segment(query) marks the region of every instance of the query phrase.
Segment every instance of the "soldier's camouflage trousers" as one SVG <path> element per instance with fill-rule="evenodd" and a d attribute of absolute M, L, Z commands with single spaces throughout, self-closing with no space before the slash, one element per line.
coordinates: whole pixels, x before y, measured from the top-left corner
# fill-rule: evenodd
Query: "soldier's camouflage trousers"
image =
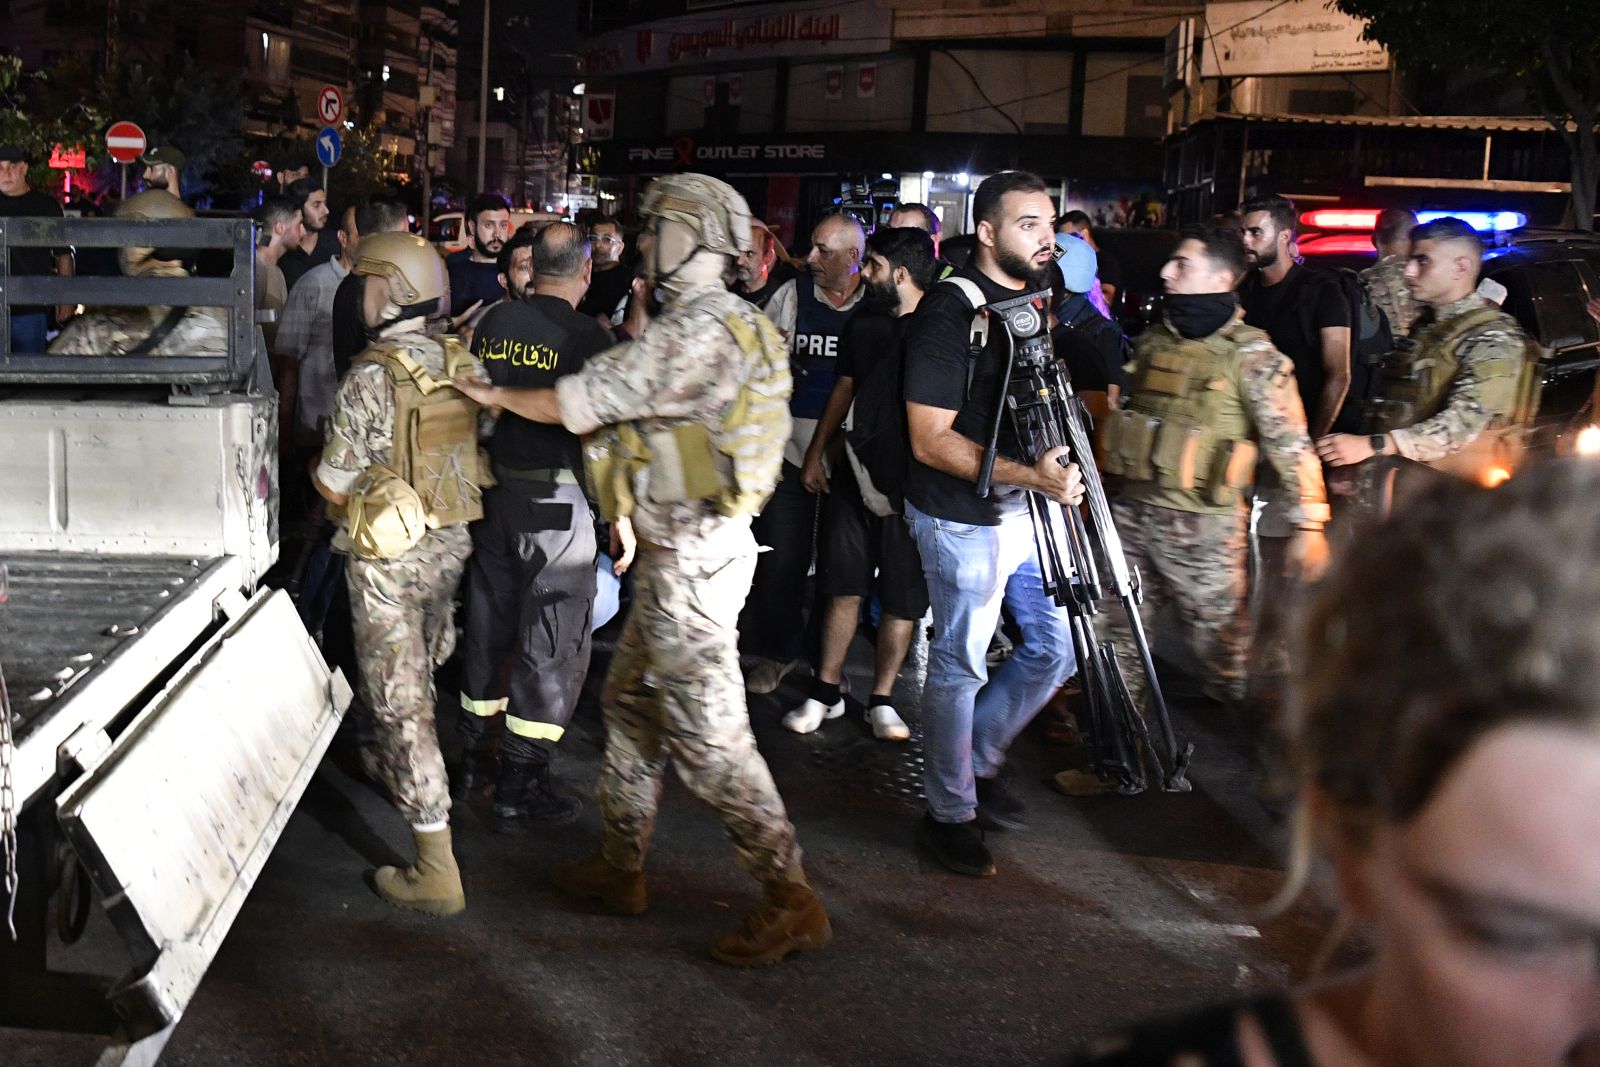
<path fill-rule="evenodd" d="M 374 719 L 377 768 L 409 822 L 416 826 L 445 820 L 450 804 L 446 773 L 436 734 L 433 670 L 449 656 L 455 644 L 452 600 L 472 547 L 467 527 L 463 524 L 428 532 L 418 544 L 397 558 L 379 562 L 350 557 L 347 576 L 362 695 Z"/>
<path fill-rule="evenodd" d="M 1246 519 L 1243 511 L 1217 515 L 1185 512 L 1136 501 L 1115 500 L 1111 507 L 1130 567 L 1137 567 L 1143 580 L 1143 601 L 1139 614 L 1148 639 L 1154 641 L 1157 617 L 1166 603 L 1176 608 L 1186 643 L 1200 665 L 1208 694 L 1226 703 L 1241 705 L 1245 695 L 1245 660 L 1247 624 Z M 1115 608 L 1104 613 L 1136 705 L 1142 708 L 1147 685 L 1124 611 Z"/>
<path fill-rule="evenodd" d="M 634 600 L 601 694 L 607 735 L 598 793 L 605 826 L 603 853 L 610 865 L 627 870 L 641 870 L 652 832 L 667 763 L 670 758 L 688 789 L 719 812 L 742 869 L 764 881 L 775 877 L 801 858 L 794 831 L 752 732 L 736 646 L 738 615 L 751 586 L 755 555 L 715 560 L 686 559 L 673 550 L 641 546 L 635 570 Z"/>

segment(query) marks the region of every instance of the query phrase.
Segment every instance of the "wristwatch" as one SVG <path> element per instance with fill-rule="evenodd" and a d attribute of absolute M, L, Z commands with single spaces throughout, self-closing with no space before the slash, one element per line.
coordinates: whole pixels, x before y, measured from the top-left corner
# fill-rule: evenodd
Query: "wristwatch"
<path fill-rule="evenodd" d="M 1386 435 L 1382 434 L 1374 434 L 1369 437 L 1369 441 L 1372 449 L 1375 456 L 1383 456 L 1385 452 Z"/>

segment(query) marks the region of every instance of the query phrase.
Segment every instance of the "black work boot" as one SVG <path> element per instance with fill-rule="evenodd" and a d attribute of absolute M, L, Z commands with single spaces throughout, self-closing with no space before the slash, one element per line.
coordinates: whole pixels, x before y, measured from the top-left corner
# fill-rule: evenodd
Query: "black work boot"
<path fill-rule="evenodd" d="M 972 877 L 989 877 L 997 873 L 993 858 L 984 842 L 983 835 L 975 820 L 963 823 L 941 823 L 926 813 L 918 826 L 916 839 L 941 865 L 954 872 Z"/>
<path fill-rule="evenodd" d="M 982 830 L 1023 830 L 1027 828 L 1025 817 L 1025 806 L 1010 791 L 1000 777 L 986 778 L 976 777 L 977 823 Z"/>
<path fill-rule="evenodd" d="M 505 834 L 530 833 L 545 828 L 567 824 L 576 819 L 582 809 L 581 801 L 554 788 L 547 759 L 531 761 L 508 757 L 501 764 L 493 812 L 496 830 Z"/>
<path fill-rule="evenodd" d="M 458 734 L 462 743 L 462 757 L 460 765 L 449 780 L 450 794 L 453 800 L 464 802 L 476 796 L 488 797 L 493 794 L 500 765 L 500 757 L 494 733 L 488 728 L 491 720 L 481 717 L 464 714 L 458 722 Z"/>

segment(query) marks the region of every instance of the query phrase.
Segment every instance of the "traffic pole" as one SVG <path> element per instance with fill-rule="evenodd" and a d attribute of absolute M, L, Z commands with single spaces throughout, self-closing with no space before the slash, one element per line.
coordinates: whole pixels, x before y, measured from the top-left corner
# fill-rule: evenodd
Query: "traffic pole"
<path fill-rule="evenodd" d="M 128 165 L 125 163 L 119 164 L 121 171 L 121 193 L 120 198 L 125 201 L 127 197 L 127 169 Z"/>

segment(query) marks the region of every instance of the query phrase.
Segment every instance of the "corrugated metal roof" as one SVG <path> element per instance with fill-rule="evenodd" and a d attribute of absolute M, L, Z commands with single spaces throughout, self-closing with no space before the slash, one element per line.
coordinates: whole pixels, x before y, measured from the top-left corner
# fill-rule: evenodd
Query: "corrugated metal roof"
<path fill-rule="evenodd" d="M 1346 116 L 1279 113 L 1254 114 L 1210 113 L 1196 121 L 1217 120 L 1285 123 L 1336 126 L 1360 126 L 1390 128 L 1448 129 L 1484 132 L 1539 132 L 1553 129 L 1542 116 Z M 1576 128 L 1569 123 L 1569 129 Z"/>

